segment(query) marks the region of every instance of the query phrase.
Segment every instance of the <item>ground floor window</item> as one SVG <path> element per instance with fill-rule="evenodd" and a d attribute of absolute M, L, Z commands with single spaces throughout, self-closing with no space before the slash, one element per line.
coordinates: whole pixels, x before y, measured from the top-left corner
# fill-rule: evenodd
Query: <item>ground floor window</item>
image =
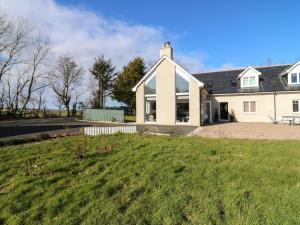
<path fill-rule="evenodd" d="M 148 122 L 156 122 L 156 99 L 151 98 L 149 99 L 146 98 L 145 105 L 145 121 Z"/>
<path fill-rule="evenodd" d="M 242 104 L 244 104 L 243 107 L 244 111 L 243 109 L 244 112 L 249 112 L 253 113 L 256 112 L 256 102 L 254 101 L 246 101 Z"/>
<path fill-rule="evenodd" d="M 299 105 L 300 100 L 293 100 L 293 112 L 300 112 L 300 107 L 299 109 L 300 103 Z"/>
<path fill-rule="evenodd" d="M 189 100 L 188 96 L 177 96 L 176 99 L 176 122 L 188 123 L 189 121 Z"/>

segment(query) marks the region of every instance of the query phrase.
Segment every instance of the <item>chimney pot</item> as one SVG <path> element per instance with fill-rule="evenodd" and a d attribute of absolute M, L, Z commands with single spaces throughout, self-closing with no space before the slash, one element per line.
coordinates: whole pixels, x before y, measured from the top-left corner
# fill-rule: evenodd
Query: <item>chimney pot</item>
<path fill-rule="evenodd" d="M 164 56 L 164 55 L 169 57 L 169 58 L 173 59 L 173 50 L 169 41 L 165 42 L 164 41 L 162 48 L 160 50 L 160 57 Z"/>

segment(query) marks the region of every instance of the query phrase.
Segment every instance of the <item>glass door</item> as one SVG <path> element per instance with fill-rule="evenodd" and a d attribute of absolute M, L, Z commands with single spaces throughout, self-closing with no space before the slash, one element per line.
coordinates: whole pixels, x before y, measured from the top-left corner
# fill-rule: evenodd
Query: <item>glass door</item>
<path fill-rule="evenodd" d="M 221 122 L 222 121 L 228 121 L 229 119 L 228 106 L 228 102 L 220 102 L 220 106 L 219 110 L 220 110 L 219 114 Z"/>

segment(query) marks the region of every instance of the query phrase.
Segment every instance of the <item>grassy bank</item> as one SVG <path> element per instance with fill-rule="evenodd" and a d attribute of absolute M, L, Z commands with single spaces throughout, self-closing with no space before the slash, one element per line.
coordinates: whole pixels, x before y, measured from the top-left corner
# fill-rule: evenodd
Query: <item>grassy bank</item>
<path fill-rule="evenodd" d="M 300 224 L 300 141 L 268 141 L 217 139 L 116 134 L 116 135 L 87 138 L 79 136 L 38 143 L 0 148 L 0 223 L 9 224 L 127 224 Z"/>

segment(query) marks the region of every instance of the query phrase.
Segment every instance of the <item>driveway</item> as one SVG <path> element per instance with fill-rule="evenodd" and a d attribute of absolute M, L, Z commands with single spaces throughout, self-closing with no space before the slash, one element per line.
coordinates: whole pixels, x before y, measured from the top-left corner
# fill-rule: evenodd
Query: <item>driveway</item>
<path fill-rule="evenodd" d="M 218 124 L 201 127 L 198 128 L 191 133 L 191 135 L 196 136 L 208 137 L 227 138 L 233 138 L 256 139 L 277 139 L 284 140 L 289 139 L 300 140 L 300 125 L 277 124 L 267 123 L 226 123 L 222 124 Z"/>
<path fill-rule="evenodd" d="M 50 119 L 38 119 L 18 120 L 0 121 L 0 140 L 9 139 L 19 137 L 30 137 L 35 136 L 40 133 L 57 134 L 63 134 L 68 128 L 68 132 L 75 133 L 75 132 L 80 133 L 80 127 L 91 126 L 95 123 L 92 122 L 78 121 L 73 118 L 52 118 Z"/>

